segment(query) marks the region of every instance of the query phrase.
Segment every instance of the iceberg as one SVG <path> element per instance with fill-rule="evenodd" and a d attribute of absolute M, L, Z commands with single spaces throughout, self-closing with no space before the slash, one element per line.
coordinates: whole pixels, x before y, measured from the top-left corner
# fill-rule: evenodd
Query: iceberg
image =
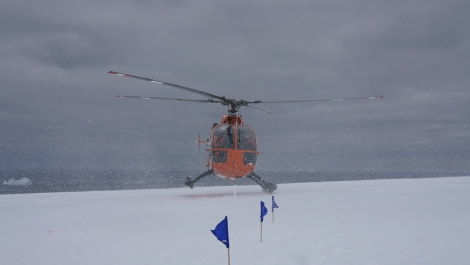
<path fill-rule="evenodd" d="M 32 181 L 29 179 L 25 177 L 21 178 L 22 179 L 17 180 L 13 178 L 12 178 L 7 181 L 5 180 L 3 181 L 3 185 L 14 186 L 27 186 L 32 185 Z"/>

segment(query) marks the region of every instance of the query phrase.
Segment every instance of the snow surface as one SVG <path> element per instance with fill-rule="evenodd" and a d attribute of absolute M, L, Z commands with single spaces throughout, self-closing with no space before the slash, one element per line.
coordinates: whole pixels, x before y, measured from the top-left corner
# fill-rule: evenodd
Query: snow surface
<path fill-rule="evenodd" d="M 446 178 L 354 181 L 288 184 L 281 184 L 274 195 L 279 208 L 275 210 L 275 223 L 271 219 L 270 210 L 263 224 L 263 241 L 260 243 L 260 201 L 264 200 L 271 211 L 271 195 L 262 193 L 257 186 L 206 187 L 146 190 L 0 195 L 0 264 L 88 264 L 179 264 L 227 264 L 227 248 L 209 231 L 228 215 L 231 264 L 374 264 L 427 264 L 470 264 L 470 177 L 450 177 Z"/>

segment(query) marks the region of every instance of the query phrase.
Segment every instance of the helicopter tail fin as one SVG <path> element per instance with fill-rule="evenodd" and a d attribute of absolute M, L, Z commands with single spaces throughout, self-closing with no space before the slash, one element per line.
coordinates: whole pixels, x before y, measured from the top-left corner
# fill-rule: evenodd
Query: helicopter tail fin
<path fill-rule="evenodd" d="M 208 143 L 208 142 L 207 138 L 206 140 L 201 140 L 201 138 L 199 137 L 201 137 L 199 133 L 198 138 L 198 140 L 196 141 L 198 144 L 198 149 L 200 149 L 200 144 L 203 143 Z"/>

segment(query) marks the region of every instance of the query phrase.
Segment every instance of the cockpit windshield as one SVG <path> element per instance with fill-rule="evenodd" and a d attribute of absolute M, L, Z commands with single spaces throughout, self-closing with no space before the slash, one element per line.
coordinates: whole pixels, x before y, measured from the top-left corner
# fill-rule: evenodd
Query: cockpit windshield
<path fill-rule="evenodd" d="M 243 126 L 220 125 L 222 126 L 217 127 L 213 133 L 211 141 L 211 148 L 228 148 L 232 149 L 235 148 L 235 142 L 237 149 L 255 151 L 257 150 L 257 146 L 256 137 L 254 131 L 248 127 Z M 235 127 L 236 129 L 236 135 L 235 132 Z"/>
<path fill-rule="evenodd" d="M 224 125 L 220 125 L 214 132 L 212 137 L 211 146 L 214 148 L 234 148 L 234 137 L 233 126 Z"/>
<path fill-rule="evenodd" d="M 210 141 L 211 154 L 210 157 L 211 162 L 216 163 L 226 163 L 231 151 L 223 149 L 232 149 L 235 151 L 240 150 L 243 157 L 243 165 L 255 165 L 257 161 L 257 145 L 256 136 L 254 130 L 247 126 L 226 125 L 224 124 L 215 128 L 212 134 Z M 229 159 L 233 159 L 233 157 Z"/>

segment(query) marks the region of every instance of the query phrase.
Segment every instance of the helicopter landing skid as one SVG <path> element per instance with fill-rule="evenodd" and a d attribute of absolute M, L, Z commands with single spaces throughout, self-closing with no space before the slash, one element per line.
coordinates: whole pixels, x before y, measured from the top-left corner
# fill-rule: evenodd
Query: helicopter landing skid
<path fill-rule="evenodd" d="M 194 183 L 195 183 L 201 179 L 202 178 L 206 176 L 214 174 L 214 170 L 212 169 L 203 173 L 197 177 L 193 179 L 192 179 L 189 177 L 186 178 L 184 184 L 188 186 L 192 189 L 194 187 Z"/>
<path fill-rule="evenodd" d="M 263 178 L 253 172 L 246 176 L 246 177 L 252 180 L 262 187 L 263 191 L 267 193 L 273 193 L 277 188 L 277 184 L 273 183 L 266 182 Z"/>

